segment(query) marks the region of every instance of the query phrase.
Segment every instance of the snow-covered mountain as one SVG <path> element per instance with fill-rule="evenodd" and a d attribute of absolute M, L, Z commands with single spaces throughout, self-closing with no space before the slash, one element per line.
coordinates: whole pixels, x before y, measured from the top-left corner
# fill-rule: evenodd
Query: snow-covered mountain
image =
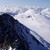
<path fill-rule="evenodd" d="M 46 9 L 40 8 L 34 9 L 36 8 L 32 9 L 34 8 L 29 8 L 28 10 L 22 13 L 20 13 L 14 16 L 15 20 L 16 19 L 26 26 L 32 30 L 34 30 L 41 36 L 48 42 L 50 43 L 50 37 L 49 39 L 50 33 L 50 13 L 49 8 L 44 8 Z M 46 11 L 48 12 L 45 12 Z"/>
<path fill-rule="evenodd" d="M 23 50 L 41 50 L 39 49 L 44 50 L 48 50 L 48 48 L 43 45 L 38 39 L 35 39 L 37 38 L 30 33 L 33 32 L 31 33 L 36 34 L 38 34 L 36 32 L 31 30 L 17 21 L 18 20 L 13 19 L 13 17 L 8 14 L 4 14 L 0 15 L 0 48 L 3 48 L 0 50 L 4 49 L 2 50 L 6 49 L 9 50 L 7 49 L 11 46 L 13 48 L 15 48 L 15 50 L 20 50 L 18 49 Z M 40 37 L 39 36 L 39 38 L 40 38 Z M 30 31 L 31 31 L 31 32 L 30 32 Z"/>
<path fill-rule="evenodd" d="M 24 7 L 22 8 L 20 7 L 20 8 L 15 8 L 15 9 L 8 9 L 6 8 L 5 10 L 2 11 L 0 11 L 0 14 L 6 13 L 12 16 L 13 16 L 14 19 L 19 21 L 19 23 L 16 21 L 13 24 L 14 24 L 14 27 L 17 33 L 19 31 L 18 36 L 23 39 L 22 41 L 24 40 L 25 41 L 25 39 L 29 45 L 28 45 L 29 46 L 29 50 L 40 50 L 41 49 L 41 50 L 47 50 L 47 49 L 50 50 L 50 38 L 49 38 L 50 37 L 50 8 L 40 8 L 38 7 L 37 9 L 36 7 Z M 22 29 L 22 33 L 20 33 Z M 10 18 L 8 17 L 8 18 Z M 11 25 L 11 23 L 10 24 Z M 6 19 L 5 19 L 6 20 Z M 10 21 L 9 21 L 10 22 Z M 20 24 L 21 23 L 21 24 Z M 19 27 L 19 28 L 18 28 Z M 23 36 L 23 37 L 22 37 Z M 33 38 L 32 37 L 33 37 Z M 24 38 L 24 39 L 23 38 Z M 26 50 L 26 49 L 25 50 Z"/>
<path fill-rule="evenodd" d="M 33 8 L 29 8 L 27 11 L 20 13 L 19 14 L 14 16 L 14 18 L 24 25 L 26 26 L 33 31 L 37 32 L 38 36 L 39 35 L 45 40 L 43 41 L 43 40 L 37 36 L 36 35 L 36 34 L 34 34 L 30 31 L 33 36 L 34 36 L 46 46 L 46 47 L 50 48 L 50 45 L 49 45 L 50 43 L 50 38 L 49 39 L 50 35 L 50 10 L 49 12 L 50 9 L 48 8 L 43 8 L 45 9 L 41 8 L 36 8 L 38 9 Z M 49 44 L 48 45 L 47 43 L 48 42 L 49 43 Z M 46 41 L 47 41 L 45 43 L 44 41 Z M 39 40 L 39 39 L 40 39 L 41 40 Z"/>

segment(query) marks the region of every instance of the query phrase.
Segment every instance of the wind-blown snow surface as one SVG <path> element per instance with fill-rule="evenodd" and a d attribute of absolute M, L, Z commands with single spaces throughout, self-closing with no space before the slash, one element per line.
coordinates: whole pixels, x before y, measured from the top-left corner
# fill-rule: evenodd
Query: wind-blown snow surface
<path fill-rule="evenodd" d="M 9 14 L 14 16 L 14 19 L 18 20 L 18 21 L 30 29 L 31 31 L 30 31 L 33 36 L 34 36 L 42 43 L 47 47 L 50 48 L 50 45 L 49 44 L 50 44 L 50 38 L 49 37 L 50 37 L 50 8 L 34 8 L 34 7 L 24 7 L 24 8 L 16 8 L 16 9 L 12 9 L 12 10 L 8 9 L 4 11 L 3 12 L 1 11 L 3 13 L 3 12 L 6 12 L 9 13 Z M 37 32 L 37 34 L 33 34 L 33 31 Z M 43 39 L 41 39 L 41 36 Z M 38 35 L 40 35 L 39 37 Z M 37 34 L 39 34 L 37 35 Z M 14 10 L 15 10 L 15 11 Z M 47 43 L 48 42 L 48 43 Z M 49 43 L 49 44 L 48 43 Z"/>

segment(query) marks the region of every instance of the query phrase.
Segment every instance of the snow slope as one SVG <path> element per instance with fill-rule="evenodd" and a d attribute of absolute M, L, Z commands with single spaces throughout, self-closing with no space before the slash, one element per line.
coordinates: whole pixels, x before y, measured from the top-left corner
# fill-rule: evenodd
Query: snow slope
<path fill-rule="evenodd" d="M 44 17 L 46 16 L 42 15 L 42 12 L 38 13 L 35 13 L 37 12 L 32 9 L 30 9 L 28 10 L 27 11 L 23 13 L 19 13 L 19 14 L 14 16 L 14 18 L 18 20 L 23 24 L 30 28 L 30 29 L 34 30 L 47 41 L 50 43 L 49 37 L 50 35 L 50 21 L 49 23 L 50 19 L 46 18 L 47 17 L 49 16 Z M 42 11 L 43 11 L 43 10 L 42 9 Z M 44 15 L 44 12 L 43 13 Z"/>
<path fill-rule="evenodd" d="M 46 9 L 42 9 L 40 12 L 37 13 L 37 10 L 29 8 L 26 12 L 20 13 L 17 15 L 14 16 L 15 19 L 17 19 L 21 23 L 26 26 L 33 31 L 37 32 L 37 34 L 38 34 L 37 36 L 30 31 L 32 35 L 35 36 L 39 41 L 43 41 L 43 40 L 40 39 L 40 37 L 38 35 L 40 35 L 44 39 L 44 42 L 42 42 L 44 45 L 47 45 L 46 47 L 48 47 L 49 46 L 50 49 L 50 45 L 47 44 L 47 41 L 50 44 L 50 38 L 49 38 L 50 37 L 50 11 L 49 10 L 47 7 Z M 40 9 L 39 9 L 40 10 Z M 46 41 L 46 42 L 45 42 Z"/>

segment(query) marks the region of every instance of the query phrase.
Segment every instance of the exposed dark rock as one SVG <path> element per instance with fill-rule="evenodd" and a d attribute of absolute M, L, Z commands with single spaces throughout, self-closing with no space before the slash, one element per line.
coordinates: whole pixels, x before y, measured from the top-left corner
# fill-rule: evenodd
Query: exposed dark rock
<path fill-rule="evenodd" d="M 8 46 L 6 45 L 10 46 L 9 45 L 13 47 L 14 49 L 15 45 L 14 47 L 15 43 L 14 44 L 15 40 L 19 39 L 18 40 L 16 43 L 18 42 L 19 44 L 18 43 L 19 47 L 17 48 L 20 48 L 26 50 L 28 49 L 24 48 L 26 49 L 23 48 L 25 47 L 23 43 L 24 43 L 22 39 L 18 36 L 18 32 L 19 32 L 18 30 L 17 33 L 14 27 L 14 23 L 15 21 L 13 18 L 14 17 L 12 17 L 8 14 L 4 14 L 0 15 L 0 45 L 1 43 L 0 47 L 4 48 Z M 16 21 L 17 23 L 18 24 L 20 22 Z M 22 45 L 20 47 L 19 43 L 20 44 Z M 18 27 L 18 26 L 17 25 L 17 27 Z M 20 32 L 20 33 L 21 33 L 22 32 Z"/>

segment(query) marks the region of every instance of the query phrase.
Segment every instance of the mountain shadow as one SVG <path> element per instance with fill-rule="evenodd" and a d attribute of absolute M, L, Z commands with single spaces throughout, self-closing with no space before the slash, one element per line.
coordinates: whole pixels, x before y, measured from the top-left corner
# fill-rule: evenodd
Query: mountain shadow
<path fill-rule="evenodd" d="M 11 45 L 12 49 L 13 50 L 15 47 L 15 50 L 49 50 L 41 44 L 32 34 L 31 36 L 30 29 L 23 25 L 18 21 L 13 18 L 13 17 L 8 14 L 4 13 L 5 14 L 0 15 L 0 46 L 1 50 L 8 50 Z"/>

